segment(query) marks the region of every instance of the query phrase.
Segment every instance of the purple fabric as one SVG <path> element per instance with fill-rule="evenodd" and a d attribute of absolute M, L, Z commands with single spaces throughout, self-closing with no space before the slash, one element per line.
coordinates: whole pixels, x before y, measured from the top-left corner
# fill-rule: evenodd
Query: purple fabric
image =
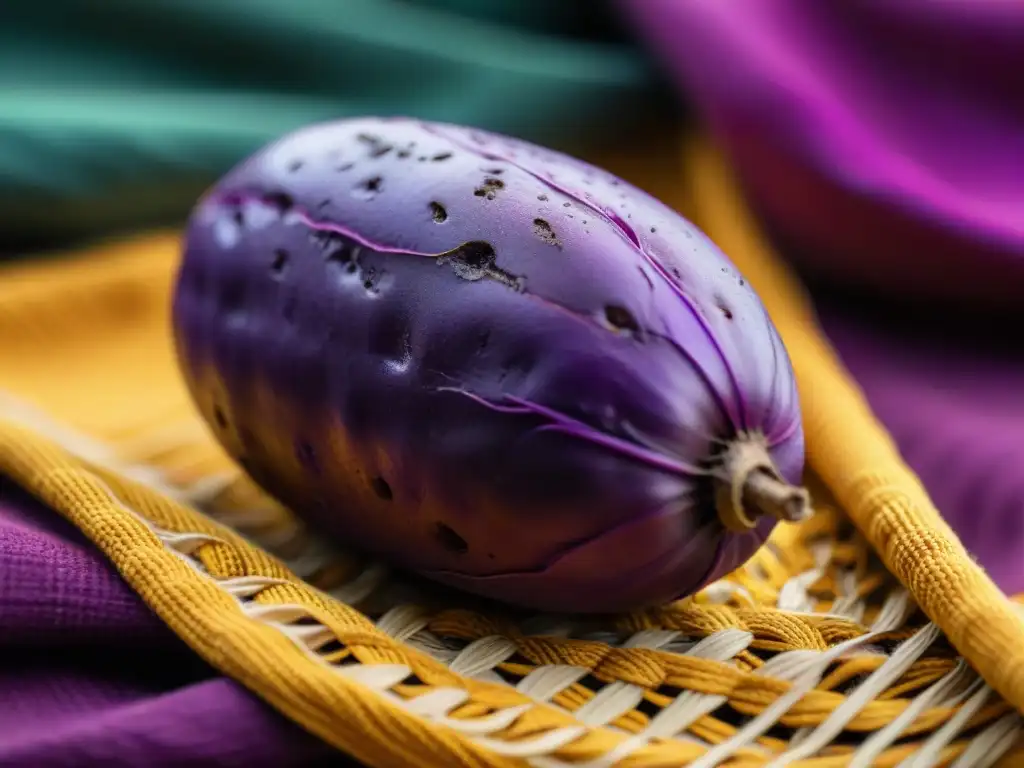
<path fill-rule="evenodd" d="M 236 683 L 210 669 L 159 622 L 85 538 L 52 511 L 0 479 L 0 766 L 184 766 L 302 766 L 344 763 L 343 757 L 283 718 Z"/>
<path fill-rule="evenodd" d="M 903 304 L 914 299 L 931 332 L 897 333 L 893 318 L 880 318 L 877 303 L 854 314 L 838 311 L 820 295 L 824 326 L 876 411 L 960 538 L 1007 593 L 1024 592 L 1024 355 L 1018 339 L 1007 356 L 977 349 L 1001 327 L 980 317 L 995 309 L 1022 313 L 1024 297 L 1024 4 L 993 0 L 857 0 L 843 3 L 813 0 L 617 0 L 723 146 L 776 242 L 816 283 Z M 973 339 L 949 342 L 951 330 L 971 318 L 979 324 Z"/>
<path fill-rule="evenodd" d="M 925 484 L 934 501 L 967 548 L 1005 593 L 1024 594 L 1024 358 L 968 348 L 966 342 L 943 339 L 889 322 L 873 325 L 862 318 L 833 309 L 822 309 L 822 324 L 844 361 L 864 391 L 874 411 L 886 425 L 908 463 Z"/>
<path fill-rule="evenodd" d="M 728 150 L 760 211 L 786 241 L 788 255 L 823 276 L 898 296 L 910 293 L 934 298 L 979 299 L 1020 308 L 1024 289 L 1024 19 L 1024 4 L 997 0 L 859 0 L 848 2 L 795 0 L 617 0 Z"/>

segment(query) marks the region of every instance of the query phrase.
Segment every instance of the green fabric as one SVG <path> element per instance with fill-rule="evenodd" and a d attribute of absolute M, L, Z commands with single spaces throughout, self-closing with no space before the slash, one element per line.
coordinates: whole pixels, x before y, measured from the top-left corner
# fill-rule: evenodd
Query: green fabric
<path fill-rule="evenodd" d="M 598 135 L 609 126 L 608 116 L 634 115 L 648 93 L 652 76 L 645 58 L 617 36 L 618 22 L 595 0 L 35 0 L 0 2 L 0 234 L 106 231 L 115 227 L 151 225 L 180 217 L 206 184 L 241 158 L 279 134 L 312 121 L 359 114 L 403 114 L 477 125 L 560 147 Z"/>

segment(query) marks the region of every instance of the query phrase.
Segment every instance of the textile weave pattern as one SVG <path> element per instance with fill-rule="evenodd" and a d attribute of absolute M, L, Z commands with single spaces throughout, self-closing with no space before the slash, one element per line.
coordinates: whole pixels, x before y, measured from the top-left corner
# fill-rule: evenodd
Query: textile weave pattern
<path fill-rule="evenodd" d="M 970 561 L 885 443 L 881 429 L 849 402 L 853 392 L 802 312 L 799 295 L 753 231 L 713 151 L 697 144 L 686 161 L 702 194 L 691 215 L 734 258 L 764 297 L 790 349 L 808 411 L 807 425 L 816 515 L 801 526 L 781 526 L 749 564 L 687 601 L 633 615 L 597 618 L 527 615 L 400 577 L 380 564 L 331 546 L 256 489 L 218 448 L 196 415 L 177 374 L 167 331 L 167 306 L 179 242 L 174 234 L 158 234 L 93 249 L 73 260 L 8 268 L 0 278 L 0 471 L 55 508 L 95 543 L 159 617 L 203 658 L 315 734 L 370 765 L 583 766 L 975 766 L 1024 764 L 1024 623 L 1017 608 Z"/>

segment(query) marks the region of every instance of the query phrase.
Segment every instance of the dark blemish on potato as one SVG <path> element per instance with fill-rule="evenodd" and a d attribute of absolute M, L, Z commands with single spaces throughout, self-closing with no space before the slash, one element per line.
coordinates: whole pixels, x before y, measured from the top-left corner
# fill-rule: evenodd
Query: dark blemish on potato
<path fill-rule="evenodd" d="M 496 256 L 494 249 L 489 243 L 478 241 L 471 241 L 463 244 L 445 255 L 450 259 L 469 269 L 476 270 L 486 270 L 495 264 Z"/>
<path fill-rule="evenodd" d="M 458 534 L 449 526 L 443 523 L 436 523 L 434 531 L 434 535 L 441 547 L 450 552 L 457 554 L 464 554 L 468 552 L 469 546 L 465 539 Z"/>
<path fill-rule="evenodd" d="M 393 149 L 393 145 L 389 144 L 380 136 L 365 133 L 357 134 L 357 139 L 361 142 L 368 145 L 369 149 L 368 153 L 370 157 L 377 158 L 389 153 Z"/>
<path fill-rule="evenodd" d="M 739 286 L 741 286 L 741 287 L 745 285 L 745 280 L 741 278 L 740 280 L 739 278 Z"/>
<path fill-rule="evenodd" d="M 228 428 L 228 421 L 226 416 L 220 406 L 215 406 L 213 410 L 214 422 L 219 429 L 224 430 Z"/>
<path fill-rule="evenodd" d="M 496 263 L 496 254 L 491 244 L 483 241 L 469 241 L 450 251 L 438 255 L 437 264 L 449 264 L 454 272 L 460 278 L 469 281 L 476 281 L 486 278 L 495 280 L 518 290 L 522 288 L 522 280 L 498 267 Z"/>
<path fill-rule="evenodd" d="M 541 194 L 537 196 L 537 200 L 544 202 L 548 201 L 549 197 L 545 194 Z"/>
<path fill-rule="evenodd" d="M 604 313 L 605 319 L 609 326 L 615 330 L 633 335 L 639 333 L 640 328 L 636 319 L 630 311 L 623 307 L 615 305 L 609 305 L 604 308 Z"/>
<path fill-rule="evenodd" d="M 411 156 L 411 152 L 407 149 L 402 149 L 397 152 L 397 157 L 401 159 L 405 159 Z"/>
<path fill-rule="evenodd" d="M 350 244 L 346 239 L 336 233 L 315 231 L 311 233 L 310 240 L 322 253 L 327 263 L 340 265 L 348 262 L 352 259 Z"/>
<path fill-rule="evenodd" d="M 385 501 L 391 501 L 393 498 L 393 492 L 388 482 L 382 477 L 378 476 L 371 479 L 371 487 L 377 497 Z"/>
<path fill-rule="evenodd" d="M 322 210 L 330 206 L 332 201 L 328 198 L 321 200 L 318 204 L 318 209 Z"/>
<path fill-rule="evenodd" d="M 504 182 L 499 179 L 488 177 L 484 179 L 483 184 L 474 191 L 474 195 L 478 197 L 483 197 L 488 200 L 494 200 L 497 191 L 503 189 L 505 186 Z"/>
<path fill-rule="evenodd" d="M 437 154 L 436 154 L 431 158 L 433 162 L 438 162 L 443 161 L 449 159 L 453 156 L 452 152 L 442 152 Z"/>
<path fill-rule="evenodd" d="M 734 315 L 730 309 L 723 302 L 719 300 L 716 305 L 723 315 L 727 320 L 732 320 Z"/>
<path fill-rule="evenodd" d="M 682 280 L 682 276 L 680 271 L 677 267 L 673 267 L 672 266 L 671 271 L 675 278 L 681 281 Z"/>
<path fill-rule="evenodd" d="M 290 257 L 288 251 L 284 249 L 279 248 L 274 250 L 273 257 L 270 268 L 271 274 L 275 277 L 280 277 L 283 273 L 288 263 Z"/>
<path fill-rule="evenodd" d="M 437 201 L 433 201 L 429 204 L 433 221 L 437 223 L 442 223 L 446 221 L 448 217 L 447 211 L 443 205 Z"/>
<path fill-rule="evenodd" d="M 352 255 L 352 251 L 343 244 L 340 240 L 325 249 L 326 263 L 339 267 L 347 265 L 354 265 Z"/>
<path fill-rule="evenodd" d="M 493 175 L 499 175 L 504 172 L 504 168 L 493 168 L 491 169 L 484 169 L 485 173 Z"/>
<path fill-rule="evenodd" d="M 380 292 L 380 283 L 383 278 L 385 273 L 372 267 L 363 272 L 363 287 L 368 293 L 376 294 Z"/>
<path fill-rule="evenodd" d="M 563 248 L 561 242 L 555 233 L 549 222 L 540 218 L 536 218 L 533 222 L 533 230 L 535 235 L 545 243 L 556 247 L 560 249 Z"/>
<path fill-rule="evenodd" d="M 337 238 L 336 242 L 326 251 L 326 259 L 327 263 L 339 268 L 344 267 L 346 272 L 350 274 L 356 273 L 359 269 L 359 262 L 360 250 L 358 246 L 352 246 L 341 238 Z"/>
<path fill-rule="evenodd" d="M 291 209 L 294 204 L 294 200 L 289 194 L 282 192 L 268 193 L 263 200 L 269 205 L 275 208 L 280 212 L 284 213 Z"/>
<path fill-rule="evenodd" d="M 244 217 L 243 211 L 239 208 L 235 208 L 232 212 L 231 216 L 234 223 L 239 226 L 243 226 L 245 222 Z"/>
<path fill-rule="evenodd" d="M 303 167 L 304 163 L 302 160 L 292 160 L 288 165 L 288 171 L 292 173 L 299 171 Z"/>
<path fill-rule="evenodd" d="M 563 207 L 569 208 L 570 206 L 571 208 L 571 202 L 567 202 L 569 201 L 563 203 Z"/>
<path fill-rule="evenodd" d="M 337 166 L 336 169 L 339 172 L 346 172 L 350 170 L 354 167 L 354 162 L 346 162 Z"/>
<path fill-rule="evenodd" d="M 374 176 L 363 180 L 357 185 L 356 190 L 359 194 L 365 198 L 372 197 L 381 191 L 383 180 L 381 176 Z"/>

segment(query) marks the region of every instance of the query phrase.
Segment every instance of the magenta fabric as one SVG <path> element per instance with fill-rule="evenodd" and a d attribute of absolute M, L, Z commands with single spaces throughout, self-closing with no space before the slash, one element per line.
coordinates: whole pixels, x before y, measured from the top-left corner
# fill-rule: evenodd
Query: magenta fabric
<path fill-rule="evenodd" d="M 909 293 L 935 299 L 980 300 L 1023 309 L 1024 278 L 1024 3 L 1001 0 L 728 0 L 617 0 L 640 34 L 728 150 L 760 212 L 786 242 L 788 255 L 815 273 L 838 282 L 901 297 Z"/>
<path fill-rule="evenodd" d="M 730 157 L 753 204 L 784 255 L 802 269 L 815 287 L 861 296 L 860 311 L 838 311 L 822 292 L 817 297 L 826 330 L 901 450 L 965 545 L 1007 593 L 1024 593 L 1024 345 L 1019 341 L 1024 311 L 1024 4 L 994 0 L 863 0 L 618 0 L 619 5 Z M 898 315 L 920 314 L 917 331 L 896 328 L 904 319 L 880 316 L 882 304 L 903 306 Z M 981 348 L 1001 330 L 1012 339 L 1001 353 Z M 952 340 L 953 331 L 969 319 L 977 328 Z M 992 309 L 1017 318 L 994 323 Z"/>
<path fill-rule="evenodd" d="M 876 414 L 885 423 L 909 465 L 920 476 L 936 504 L 971 553 L 1003 591 L 1011 595 L 1024 594 L 1024 357 L 1001 349 L 971 349 L 966 341 L 907 325 L 897 326 L 893 320 L 871 322 L 859 315 L 824 307 L 821 312 L 825 331 L 865 393 Z"/>
<path fill-rule="evenodd" d="M 145 606 L 85 538 L 50 510 L 0 479 L 0 766 L 132 767 L 197 765 L 284 768 L 292 766 L 351 765 L 342 756 L 282 717 L 235 682 L 218 675 L 187 648 Z"/>

